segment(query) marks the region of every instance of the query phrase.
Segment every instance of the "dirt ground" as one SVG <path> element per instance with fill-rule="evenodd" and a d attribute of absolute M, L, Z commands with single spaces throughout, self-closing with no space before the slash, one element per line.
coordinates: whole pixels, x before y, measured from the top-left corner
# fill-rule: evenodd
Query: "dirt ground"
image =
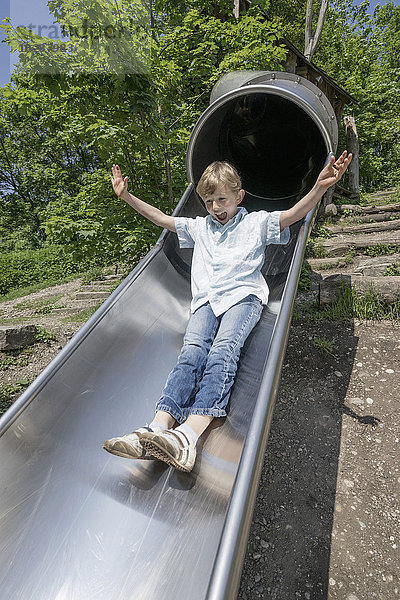
<path fill-rule="evenodd" d="M 399 567 L 400 506 L 399 501 L 400 382 L 400 325 L 389 322 L 355 322 L 349 323 L 294 323 L 292 327 L 257 498 L 238 599 L 294 600 L 298 598 L 313 600 L 393 600 L 400 596 Z M 334 341 L 331 355 L 315 343 L 322 339 Z"/>
<path fill-rule="evenodd" d="M 62 304 L 67 305 L 81 287 L 81 278 L 69 282 L 48 288 L 21 298 L 0 303 L 0 316 L 3 323 L 32 324 L 42 327 L 48 332 L 54 335 L 54 339 L 38 343 L 30 347 L 10 352 L 0 352 L 0 387 L 1 391 L 0 404 L 0 414 L 5 411 L 23 390 L 26 386 L 26 382 L 32 382 L 84 323 L 82 322 L 74 322 L 55 314 L 35 314 L 35 308 L 42 302 L 59 296 Z"/>
<path fill-rule="evenodd" d="M 400 325 L 389 322 L 347 322 L 322 323 L 295 321 L 292 326 L 254 513 L 238 600 L 294 600 L 301 598 L 312 600 L 392 600 L 400 596 L 399 571 L 400 564 L 399 547 L 400 521 L 399 488 L 400 392 L 399 373 Z M 25 377 L 32 381 L 82 325 L 50 314 L 35 317 L 31 322 L 44 327 L 56 335 L 54 340 L 41 343 L 14 355 L 22 364 L 11 364 L 0 371 L 0 386 L 11 386 Z M 77 281 L 36 293 L 33 301 L 61 293 L 68 298 L 81 283 Z M 16 317 L 19 299 L 0 305 L 3 318 Z M 3 402 L 3 409 L 7 406 L 16 395 Z M 0 362 L 10 355 L 0 352 Z"/>

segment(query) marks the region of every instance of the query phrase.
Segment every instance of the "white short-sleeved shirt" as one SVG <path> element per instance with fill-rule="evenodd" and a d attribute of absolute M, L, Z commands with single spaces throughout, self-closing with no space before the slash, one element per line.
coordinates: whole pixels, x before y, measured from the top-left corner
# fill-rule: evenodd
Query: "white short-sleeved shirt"
<path fill-rule="evenodd" d="M 280 231 L 280 211 L 269 212 L 261 210 L 249 213 L 242 206 L 235 216 L 223 225 L 210 215 L 194 218 L 174 217 L 180 248 L 194 248 L 191 272 L 191 286 L 193 299 L 191 305 L 192 312 L 209 301 L 215 315 L 219 316 L 235 304 L 250 294 L 256 295 L 265 305 L 268 301 L 269 290 L 261 271 L 264 261 L 265 247 L 269 244 L 288 244 L 290 237 L 290 228 Z"/>

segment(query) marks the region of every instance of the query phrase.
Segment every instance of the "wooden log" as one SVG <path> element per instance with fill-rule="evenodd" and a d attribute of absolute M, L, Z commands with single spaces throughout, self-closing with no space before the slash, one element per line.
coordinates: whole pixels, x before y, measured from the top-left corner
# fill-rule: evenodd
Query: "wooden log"
<path fill-rule="evenodd" d="M 369 214 L 391 212 L 400 212 L 400 203 L 392 203 L 394 204 L 380 205 L 376 205 L 364 206 L 349 204 L 343 204 L 338 206 L 338 212 L 342 213 L 345 211 L 350 211 L 362 214 Z"/>
<path fill-rule="evenodd" d="M 369 233 L 387 231 L 391 231 L 395 230 L 400 229 L 400 218 L 396 220 L 373 223 L 365 223 L 353 225 L 339 226 L 324 226 L 333 234 L 360 233 Z"/>
<path fill-rule="evenodd" d="M 391 219 L 398 219 L 399 217 L 399 213 L 397 212 L 380 212 L 382 213 L 378 213 L 367 215 L 363 215 L 357 216 L 357 220 L 362 223 L 367 222 L 369 223 L 374 222 L 380 222 L 385 221 Z"/>
<path fill-rule="evenodd" d="M 318 245 L 324 249 L 329 254 L 336 256 L 341 256 L 346 253 L 351 247 L 358 249 L 383 245 L 394 246 L 400 246 L 400 234 L 397 230 L 393 232 L 368 233 L 357 235 L 352 235 L 344 236 L 341 238 L 337 237 L 329 238 L 323 242 L 319 242 Z"/>
<path fill-rule="evenodd" d="M 349 188 L 352 198 L 360 198 L 359 179 L 359 148 L 358 135 L 354 117 L 349 115 L 344 117 L 343 121 L 344 121 L 347 143 L 347 149 L 349 153 L 352 153 L 353 157 L 348 169 L 348 174 Z"/>
<path fill-rule="evenodd" d="M 310 266 L 312 270 L 321 270 L 332 269 L 337 266 L 340 262 L 340 258 L 336 257 L 330 257 L 326 258 L 313 258 L 315 259 L 308 258 L 307 261 L 308 265 Z"/>
<path fill-rule="evenodd" d="M 400 299 L 400 276 L 392 276 L 388 277 L 380 276 L 374 277 L 358 276 L 347 274 L 336 274 L 326 278 L 319 283 L 319 305 L 321 308 L 338 300 L 339 296 L 350 286 L 356 290 L 357 294 L 364 295 L 372 291 L 378 295 L 383 302 L 390 303 Z"/>
<path fill-rule="evenodd" d="M 327 206 L 332 203 L 334 191 L 335 186 L 331 186 L 325 193 L 323 196 L 319 209 L 318 214 L 324 214 L 326 206 Z"/>
<path fill-rule="evenodd" d="M 380 205 L 375 205 L 367 206 L 363 207 L 363 212 L 366 214 L 372 214 L 384 212 L 388 212 L 392 211 L 395 212 L 399 212 L 400 210 L 400 203 L 392 203 L 394 204 Z"/>

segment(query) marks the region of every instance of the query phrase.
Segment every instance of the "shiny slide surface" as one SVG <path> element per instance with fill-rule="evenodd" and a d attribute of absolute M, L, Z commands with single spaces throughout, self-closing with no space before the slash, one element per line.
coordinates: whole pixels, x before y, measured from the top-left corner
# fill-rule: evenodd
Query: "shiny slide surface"
<path fill-rule="evenodd" d="M 179 250 L 176 235 L 165 231 L 153 249 L 0 420 L 0 597 L 9 600 L 118 600 L 233 599 L 236 595 L 244 549 L 286 343 L 295 293 L 312 214 L 308 215 L 304 224 L 293 225 L 288 246 L 268 246 L 264 273 L 270 288 L 270 301 L 243 349 L 227 419 L 216 419 L 201 441 L 195 468 L 191 474 L 180 473 L 155 460 L 135 461 L 112 456 L 102 449 L 103 440 L 132 431 L 152 419 L 155 402 L 178 355 L 189 315 L 191 250 Z M 204 215 L 204 208 L 190 183 L 174 214 L 186 216 Z"/>

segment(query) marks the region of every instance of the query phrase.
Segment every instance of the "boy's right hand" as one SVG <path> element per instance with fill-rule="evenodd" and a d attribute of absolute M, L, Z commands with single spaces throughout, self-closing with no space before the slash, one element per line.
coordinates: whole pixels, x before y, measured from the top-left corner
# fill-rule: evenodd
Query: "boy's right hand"
<path fill-rule="evenodd" d="M 119 197 L 123 197 L 123 195 L 127 193 L 128 183 L 128 177 L 123 178 L 121 171 L 118 165 L 113 164 L 112 169 L 112 174 L 110 177 L 111 181 L 115 194 Z"/>

